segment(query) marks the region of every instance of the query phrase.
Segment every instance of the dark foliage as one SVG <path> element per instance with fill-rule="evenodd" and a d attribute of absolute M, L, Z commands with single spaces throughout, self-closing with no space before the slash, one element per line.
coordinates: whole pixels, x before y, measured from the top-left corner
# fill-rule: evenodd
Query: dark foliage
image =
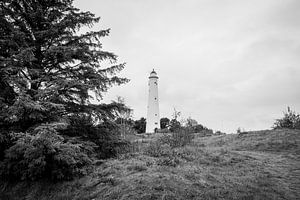
<path fill-rule="evenodd" d="M 161 118 L 160 121 L 160 125 L 161 129 L 165 129 L 169 127 L 170 123 L 170 119 L 169 119 L 165 117 L 163 118 Z"/>
<path fill-rule="evenodd" d="M 132 119 L 131 118 L 125 119 L 119 117 L 114 121 L 118 124 L 121 125 L 125 124 L 131 127 L 133 127 L 135 123 L 136 122 Z"/>
<path fill-rule="evenodd" d="M 276 120 L 273 127 L 276 129 L 277 128 L 287 128 L 296 129 L 300 129 L 300 115 L 294 111 L 291 110 L 289 106 L 286 113 L 285 111 L 284 114 L 283 118 L 279 119 Z"/>
<path fill-rule="evenodd" d="M 97 100 L 101 101 L 102 94 L 115 84 L 123 84 L 129 80 L 119 77 L 115 74 L 124 68 L 124 64 L 116 64 L 116 54 L 102 50 L 100 39 L 109 34 L 109 30 L 92 31 L 77 35 L 79 29 L 86 26 L 90 27 L 100 19 L 89 12 L 83 12 L 73 6 L 73 0 L 39 0 L 1 0 L 0 5 L 0 142 L 0 160 L 2 168 L 0 172 L 3 176 L 24 179 L 37 179 L 41 178 L 62 179 L 68 179 L 81 172 L 81 168 L 90 162 L 88 156 L 109 157 L 115 155 L 117 146 L 121 143 L 118 132 L 112 122 L 116 114 L 126 107 L 121 103 L 113 102 L 109 104 L 91 104 L 89 92 L 95 92 Z"/>
<path fill-rule="evenodd" d="M 198 124 L 194 126 L 193 127 L 194 132 L 200 132 L 204 130 L 208 130 L 209 129 L 204 126 L 200 124 Z"/>
<path fill-rule="evenodd" d="M 186 145 L 192 142 L 193 138 L 194 138 L 194 134 L 186 129 L 178 129 L 177 131 L 167 135 L 162 136 L 159 140 L 161 144 L 167 144 L 171 146 L 172 148 L 185 146 Z"/>
<path fill-rule="evenodd" d="M 134 124 L 133 128 L 138 132 L 136 133 L 145 133 L 146 129 L 146 119 L 144 117 L 140 118 L 141 119 L 135 121 Z"/>
<path fill-rule="evenodd" d="M 12 180 L 34 180 L 42 178 L 47 178 L 52 180 L 71 179 L 77 175 L 84 174 L 86 170 L 80 169 L 84 166 L 92 162 L 87 155 L 82 144 L 72 144 L 64 141 L 63 137 L 58 135 L 53 127 L 47 126 L 43 127 L 39 127 L 40 130 L 35 130 L 36 133 L 30 134 L 15 134 L 15 137 L 18 137 L 17 142 L 10 148 L 6 151 L 6 157 L 1 166 L 2 175 L 5 179 Z"/>
<path fill-rule="evenodd" d="M 13 142 L 11 134 L 8 134 L 4 132 L 5 133 L 0 133 L 0 162 L 4 159 L 5 155 L 5 150 L 9 148 L 9 147 L 13 145 Z"/>
<path fill-rule="evenodd" d="M 181 126 L 180 122 L 175 119 L 172 119 L 170 122 L 169 130 L 172 132 L 177 132 L 181 127 Z"/>
<path fill-rule="evenodd" d="M 94 126 L 91 116 L 81 115 L 77 114 L 77 115 L 70 117 L 70 120 L 68 128 L 60 132 L 64 135 L 71 137 L 79 137 L 81 141 L 88 142 L 92 142 L 91 147 L 93 147 L 93 152 L 97 158 L 102 159 L 113 157 L 117 155 L 118 151 L 122 146 L 128 144 L 120 139 L 120 131 L 118 125 L 112 121 L 107 121 Z"/>
<path fill-rule="evenodd" d="M 214 133 L 212 134 L 215 135 L 226 135 L 226 133 L 225 132 L 217 131 Z"/>

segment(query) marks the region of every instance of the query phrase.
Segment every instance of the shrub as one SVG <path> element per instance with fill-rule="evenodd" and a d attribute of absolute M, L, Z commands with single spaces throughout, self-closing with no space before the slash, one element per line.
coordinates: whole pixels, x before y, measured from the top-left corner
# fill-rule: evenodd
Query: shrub
<path fill-rule="evenodd" d="M 91 161 L 80 144 L 73 144 L 64 141 L 62 137 L 58 135 L 53 127 L 45 126 L 43 127 L 39 127 L 32 133 L 25 133 L 14 134 L 17 139 L 14 145 L 9 148 L 6 152 L 5 158 L 1 165 L 0 175 L 7 180 L 35 180 L 43 178 L 54 180 L 66 180 L 71 179 L 75 176 L 80 175 L 85 173 L 82 167 L 91 163 Z"/>
<path fill-rule="evenodd" d="M 131 126 L 127 124 L 119 125 L 118 123 L 118 125 L 119 129 L 118 127 L 121 137 L 123 138 L 127 138 L 128 135 L 129 137 L 133 135 L 136 135 L 137 133 L 137 131 Z"/>
<path fill-rule="evenodd" d="M 138 133 L 145 133 L 146 129 L 146 119 L 142 117 L 143 118 L 141 118 L 138 120 L 134 121 L 134 125 L 133 127 L 137 132 Z"/>
<path fill-rule="evenodd" d="M 181 127 L 181 125 L 179 121 L 176 120 L 178 119 L 172 119 L 170 122 L 169 130 L 172 132 L 177 132 Z"/>
<path fill-rule="evenodd" d="M 155 157 L 168 157 L 172 156 L 173 157 L 177 157 L 177 153 L 172 149 L 178 147 L 182 147 L 190 143 L 194 137 L 194 135 L 190 133 L 187 133 L 183 131 L 180 131 L 182 132 L 167 134 L 162 136 L 157 140 L 149 143 L 149 145 L 145 148 L 144 153 L 150 156 Z M 163 161 L 166 162 L 168 161 Z"/>
<path fill-rule="evenodd" d="M 197 133 L 204 130 L 207 130 L 207 128 L 200 124 L 196 124 L 198 125 L 193 126 L 194 131 Z"/>
<path fill-rule="evenodd" d="M 76 115 L 69 117 L 69 125 L 67 128 L 59 132 L 65 136 L 73 137 L 77 137 L 86 142 L 91 141 L 96 145 L 94 149 L 97 159 L 104 159 L 108 158 L 115 157 L 121 152 L 128 147 L 129 143 L 121 138 L 121 132 L 120 128 L 116 123 L 109 121 L 104 122 L 94 126 L 91 116 L 81 115 Z"/>
<path fill-rule="evenodd" d="M 226 133 L 219 131 L 216 131 L 216 132 L 212 134 L 218 136 L 221 135 L 226 135 Z"/>
<path fill-rule="evenodd" d="M 161 129 L 168 129 L 168 128 L 170 124 L 170 119 L 169 119 L 166 117 L 162 118 L 160 120 L 160 125 Z"/>
<path fill-rule="evenodd" d="M 146 148 L 144 152 L 145 154 L 150 156 L 159 158 L 156 163 L 157 163 L 157 165 L 165 166 L 169 166 L 176 167 L 179 163 L 179 161 L 177 157 L 176 152 L 172 149 L 170 145 L 166 143 L 163 143 L 163 140 L 158 140 L 150 143 L 148 147 Z M 168 137 L 163 137 L 166 138 Z"/>
<path fill-rule="evenodd" d="M 161 143 L 160 141 L 152 141 L 154 142 L 150 142 L 148 146 L 145 148 L 144 153 L 150 156 L 155 157 L 159 157 L 169 155 L 171 151 L 171 149 L 169 145 Z"/>
<path fill-rule="evenodd" d="M 300 129 L 300 115 L 294 111 L 291 110 L 289 106 L 286 113 L 285 111 L 284 113 L 284 117 L 280 119 L 277 119 L 274 124 L 273 128 L 287 128 L 296 129 Z"/>
<path fill-rule="evenodd" d="M 160 137 L 158 140 L 161 144 L 167 144 L 171 147 L 173 148 L 180 147 L 184 146 L 188 144 L 193 140 L 194 136 L 195 135 L 187 130 L 188 129 L 182 128 L 184 129 L 180 129 L 176 132 L 168 134 L 166 134 Z"/>
<path fill-rule="evenodd" d="M 12 142 L 11 135 L 7 133 L 3 132 L 1 133 L 0 131 L 0 162 L 4 159 L 5 155 L 5 150 L 9 148 L 11 145 L 12 147 Z"/>
<path fill-rule="evenodd" d="M 194 134 L 184 130 L 185 129 L 180 129 L 178 132 L 172 133 L 170 138 L 171 139 L 167 140 L 169 144 L 172 148 L 186 146 L 184 145 L 190 144 L 194 137 Z"/>

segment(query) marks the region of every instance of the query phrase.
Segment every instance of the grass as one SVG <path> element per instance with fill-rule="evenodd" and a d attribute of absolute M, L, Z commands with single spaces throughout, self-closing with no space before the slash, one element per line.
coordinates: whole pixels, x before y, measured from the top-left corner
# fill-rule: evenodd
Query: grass
<path fill-rule="evenodd" d="M 121 156 L 117 159 L 108 160 L 99 166 L 95 166 L 93 171 L 83 178 L 68 182 L 52 184 L 41 182 L 10 184 L 2 184 L 0 190 L 0 199 L 39 199 L 43 200 L 50 199 L 104 199 L 189 199 L 300 199 L 300 131 L 286 129 L 276 130 L 258 131 L 234 135 L 204 137 L 196 134 L 191 142 L 183 146 L 173 147 L 167 144 L 160 145 L 162 134 L 158 134 L 146 137 L 142 136 L 134 138 L 135 147 L 132 152 Z"/>

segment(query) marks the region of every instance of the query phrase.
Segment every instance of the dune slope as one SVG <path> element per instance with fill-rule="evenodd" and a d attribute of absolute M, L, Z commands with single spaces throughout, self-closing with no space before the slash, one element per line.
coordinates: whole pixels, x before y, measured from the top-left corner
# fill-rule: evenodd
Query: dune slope
<path fill-rule="evenodd" d="M 50 199 L 169 199 L 300 199 L 300 130 L 281 129 L 276 130 L 257 131 L 233 135 L 201 137 L 197 133 L 191 144 L 178 148 L 171 148 L 167 146 L 159 147 L 162 152 L 159 156 L 146 153 L 149 143 L 157 139 L 158 135 L 145 139 L 140 139 L 136 152 L 124 155 L 117 159 L 106 160 L 103 164 L 94 167 L 90 174 L 82 178 L 73 181 L 61 183 L 33 182 L 34 183 L 1 184 L 0 193 L 0 199 L 39 199 L 43 200 Z"/>

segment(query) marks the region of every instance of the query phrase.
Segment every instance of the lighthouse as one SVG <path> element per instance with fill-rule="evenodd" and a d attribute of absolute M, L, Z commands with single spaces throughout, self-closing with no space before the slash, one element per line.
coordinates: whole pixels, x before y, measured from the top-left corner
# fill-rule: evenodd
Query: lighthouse
<path fill-rule="evenodd" d="M 152 133 L 156 131 L 158 129 L 160 129 L 160 125 L 159 108 L 158 89 L 158 78 L 157 74 L 154 70 L 150 73 L 148 85 L 149 88 L 148 97 L 147 117 L 146 122 L 146 133 Z"/>

